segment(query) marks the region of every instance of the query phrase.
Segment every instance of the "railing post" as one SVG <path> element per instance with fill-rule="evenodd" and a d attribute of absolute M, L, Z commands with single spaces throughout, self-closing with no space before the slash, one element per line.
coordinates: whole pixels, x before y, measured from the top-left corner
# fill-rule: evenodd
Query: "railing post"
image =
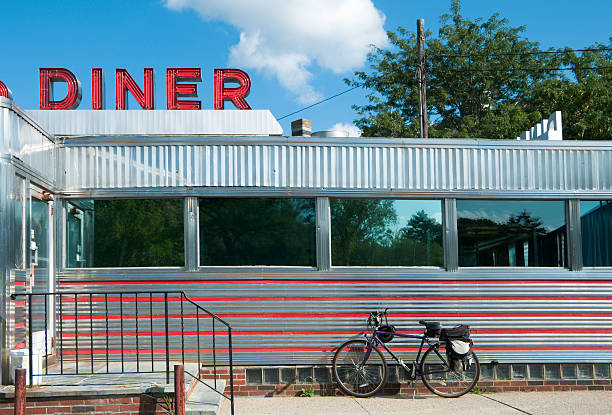
<path fill-rule="evenodd" d="M 166 357 L 166 380 L 168 384 L 170 380 L 170 370 L 169 347 L 169 336 L 168 307 L 168 295 L 167 291 L 164 295 L 165 320 L 165 335 Z"/>
<path fill-rule="evenodd" d="M 29 372 L 30 385 L 33 385 L 33 340 L 32 317 L 32 295 L 28 295 L 28 328 L 29 354 L 28 359 L 29 357 L 29 364 L 28 368 Z"/>
<path fill-rule="evenodd" d="M 232 346 L 232 339 L 231 328 L 232 327 L 228 326 L 228 347 L 229 359 L 230 389 L 230 393 L 231 401 L 230 399 L 231 409 L 231 415 L 234 415 L 234 396 L 233 373 L 233 369 Z"/>
<path fill-rule="evenodd" d="M 26 415 L 26 369 L 15 369 L 15 392 L 14 415 Z"/>
<path fill-rule="evenodd" d="M 184 369 L 184 365 L 174 365 L 174 389 L 175 397 L 174 401 L 175 405 L 175 415 L 185 415 L 185 392 Z"/>

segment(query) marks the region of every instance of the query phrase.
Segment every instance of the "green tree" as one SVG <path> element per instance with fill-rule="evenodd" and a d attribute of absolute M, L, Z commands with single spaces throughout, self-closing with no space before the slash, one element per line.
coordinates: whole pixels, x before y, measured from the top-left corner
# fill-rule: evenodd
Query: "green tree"
<path fill-rule="evenodd" d="M 93 203 L 95 207 L 94 220 L 94 267 L 178 266 L 184 266 L 184 250 L 183 199 L 120 200 L 97 200 Z"/>
<path fill-rule="evenodd" d="M 378 254 L 380 246 L 392 246 L 394 234 L 389 227 L 397 222 L 397 214 L 393 205 L 393 200 L 365 200 L 335 199 L 330 201 L 332 230 L 332 260 L 335 265 L 349 266 L 364 265 L 372 265 L 377 263 Z"/>
<path fill-rule="evenodd" d="M 201 264 L 206 265 L 281 265 L 316 266 L 315 251 L 315 212 L 314 199 L 252 198 L 204 198 L 199 200 L 200 232 L 200 244 Z"/>
<path fill-rule="evenodd" d="M 551 69 L 566 65 L 583 67 L 610 66 L 610 55 L 599 51 L 585 54 L 581 57 L 569 54 L 541 54 L 538 43 L 529 41 L 522 35 L 526 27 L 510 27 L 505 19 L 496 14 L 485 20 L 481 18 L 471 20 L 461 15 L 461 4 L 459 0 L 452 0 L 449 13 L 440 16 L 442 24 L 436 38 L 430 32 L 426 32 L 427 76 L 427 101 L 431 124 L 429 129 L 431 137 L 473 137 L 511 139 L 515 137 L 556 110 L 565 111 L 567 120 L 577 124 L 575 129 L 584 133 L 579 138 L 610 136 L 611 104 L 610 71 L 580 71 L 567 75 Z M 359 117 L 355 122 L 366 136 L 418 136 L 419 130 L 418 86 L 416 77 L 417 45 L 415 33 L 399 27 L 397 32 L 387 32 L 392 46 L 391 50 L 376 49 L 369 57 L 371 72 L 355 72 L 355 78 L 349 84 L 367 89 L 368 105 L 354 107 Z M 580 102 L 589 102 L 587 106 L 581 106 Z M 569 133 L 575 135 L 570 127 Z"/>
<path fill-rule="evenodd" d="M 567 50 L 562 56 L 561 63 L 572 70 L 567 73 L 560 73 L 556 78 L 544 80 L 536 85 L 527 101 L 528 106 L 543 114 L 549 114 L 557 110 L 562 111 L 564 139 L 608 140 L 612 138 L 612 69 L 589 70 L 580 68 L 612 68 L 612 37 L 607 45 L 598 43 L 586 48 L 598 51 L 588 51 L 579 56 L 571 50 Z"/>
<path fill-rule="evenodd" d="M 414 240 L 421 243 L 428 243 L 432 241 L 442 244 L 442 224 L 438 223 L 435 219 L 428 216 L 424 210 L 422 210 L 417 212 L 411 217 L 406 226 L 400 230 L 400 238 L 406 238 Z"/>

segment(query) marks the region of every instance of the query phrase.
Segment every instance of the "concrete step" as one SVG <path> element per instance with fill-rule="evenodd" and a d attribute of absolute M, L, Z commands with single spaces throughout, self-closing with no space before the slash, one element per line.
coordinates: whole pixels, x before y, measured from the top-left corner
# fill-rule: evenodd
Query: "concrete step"
<path fill-rule="evenodd" d="M 222 399 L 225 400 L 225 398 L 210 388 L 214 388 L 214 380 L 201 380 L 207 384 L 205 385 L 198 381 L 193 379 L 194 384 L 191 392 L 186 401 L 186 414 L 191 415 L 216 415 L 218 411 Z M 217 390 L 224 391 L 226 382 L 225 380 L 217 380 Z"/>

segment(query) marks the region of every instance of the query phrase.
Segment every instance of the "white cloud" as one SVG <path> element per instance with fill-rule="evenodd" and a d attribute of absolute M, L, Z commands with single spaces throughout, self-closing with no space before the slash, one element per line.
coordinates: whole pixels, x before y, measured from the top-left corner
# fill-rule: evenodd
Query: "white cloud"
<path fill-rule="evenodd" d="M 363 65 L 372 44 L 381 47 L 387 46 L 387 39 L 383 24 L 386 17 L 373 6 L 372 0 L 259 0 L 166 0 L 167 7 L 174 10 L 189 8 L 195 9 L 204 20 L 221 20 L 235 27 L 241 32 L 239 42 L 230 48 L 229 65 L 242 68 L 252 68 L 276 77 L 284 88 L 294 94 L 299 102 L 309 105 L 323 97 L 311 85 L 313 76 L 310 68 L 313 64 L 337 74 L 353 70 Z"/>
<path fill-rule="evenodd" d="M 360 137 L 362 133 L 362 132 L 359 128 L 352 124 L 338 122 L 330 129 L 333 130 L 343 130 L 347 132 L 349 137 Z"/>

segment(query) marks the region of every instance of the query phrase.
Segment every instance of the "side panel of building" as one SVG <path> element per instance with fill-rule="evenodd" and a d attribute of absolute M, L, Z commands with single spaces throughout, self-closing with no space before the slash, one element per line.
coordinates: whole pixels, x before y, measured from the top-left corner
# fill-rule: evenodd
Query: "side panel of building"
<path fill-rule="evenodd" d="M 60 289 L 66 292 L 166 290 L 170 287 L 183 289 L 191 298 L 229 322 L 234 328 L 235 363 L 240 364 L 329 364 L 335 346 L 364 330 L 368 312 L 390 307 L 390 322 L 403 332 L 417 333 L 423 329 L 417 324 L 420 319 L 439 320 L 445 326 L 462 323 L 471 325 L 477 352 L 484 363 L 494 360 L 502 362 L 602 362 L 612 360 L 612 331 L 609 326 L 612 310 L 609 305 L 612 297 L 612 272 L 573 272 L 561 270 L 461 270 L 455 273 L 434 270 L 378 269 L 336 269 L 326 272 L 302 269 L 258 269 L 208 270 L 189 273 L 169 269 L 120 271 L 114 270 L 74 270 L 61 272 Z M 110 312 L 110 345 L 115 351 L 120 348 L 118 309 L 116 304 Z M 73 318 L 65 321 L 64 346 L 66 351 L 74 349 Z M 89 331 L 87 296 L 83 296 L 81 326 Z M 135 302 L 125 301 L 130 295 L 125 293 L 123 313 L 133 317 Z M 414 345 L 394 340 L 389 346 L 413 352 Z M 123 319 L 122 331 L 133 332 L 135 321 L 129 317 Z M 104 319 L 94 320 L 94 329 L 104 333 Z M 178 314 L 179 302 L 173 302 L 169 314 Z M 140 312 L 147 315 L 147 301 L 140 304 Z M 68 294 L 64 311 L 68 313 L 72 296 Z M 157 326 L 162 325 L 163 312 L 153 322 Z M 146 331 L 148 322 L 144 318 L 140 329 Z M 192 324 L 186 320 L 185 330 L 193 330 Z M 87 338 L 83 337 L 81 347 L 88 347 Z M 178 347 L 179 336 L 170 341 Z M 104 334 L 95 341 L 104 342 Z M 164 344 L 161 336 L 155 344 Z M 134 348 L 126 343 L 125 350 Z"/>
<path fill-rule="evenodd" d="M 344 142 L 332 139 L 311 139 L 307 142 L 284 138 L 260 140 L 256 139 L 225 139 L 220 143 L 212 139 L 170 144 L 140 139 L 127 143 L 103 144 L 90 140 L 70 140 L 61 147 L 64 174 L 62 187 L 71 195 L 116 189 L 120 190 L 169 187 L 260 188 L 284 191 L 289 189 L 312 194 L 366 192 L 370 195 L 401 196 L 452 192 L 456 196 L 486 192 L 490 195 L 512 196 L 537 195 L 570 195 L 574 191 L 581 191 L 583 196 L 612 192 L 612 150 L 593 143 L 566 143 L 534 146 L 530 143 L 496 143 L 492 141 L 454 141 L 431 140 L 427 143 L 395 140 Z"/>

